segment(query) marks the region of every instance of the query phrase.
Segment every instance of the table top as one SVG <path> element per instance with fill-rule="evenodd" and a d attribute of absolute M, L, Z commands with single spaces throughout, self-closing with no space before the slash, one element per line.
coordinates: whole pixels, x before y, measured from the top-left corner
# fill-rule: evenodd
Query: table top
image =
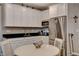
<path fill-rule="evenodd" d="M 50 45 L 43 44 L 41 47 L 42 48 L 34 48 L 36 47 L 32 44 L 33 45 L 25 45 L 15 49 L 14 53 L 16 54 L 14 55 L 23 56 L 55 56 L 59 54 L 59 49 L 57 47 Z"/>

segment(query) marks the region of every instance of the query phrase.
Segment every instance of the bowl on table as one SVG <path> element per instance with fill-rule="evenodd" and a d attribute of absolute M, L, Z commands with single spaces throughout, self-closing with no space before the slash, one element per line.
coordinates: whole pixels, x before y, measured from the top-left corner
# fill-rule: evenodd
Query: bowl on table
<path fill-rule="evenodd" d="M 43 46 L 43 41 L 42 40 L 40 41 L 36 41 L 32 44 L 36 47 L 34 48 L 41 48 L 42 44 Z"/>

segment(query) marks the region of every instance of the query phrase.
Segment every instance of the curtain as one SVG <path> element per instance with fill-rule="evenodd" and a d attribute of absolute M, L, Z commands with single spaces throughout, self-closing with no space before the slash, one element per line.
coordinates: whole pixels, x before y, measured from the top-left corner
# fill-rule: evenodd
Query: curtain
<path fill-rule="evenodd" d="M 61 29 L 60 24 L 58 18 L 55 20 L 57 21 L 56 24 L 57 36 L 57 38 L 62 38 Z"/>
<path fill-rule="evenodd" d="M 64 28 L 64 19 L 65 21 L 64 17 L 59 17 L 58 19 L 59 21 L 61 30 L 62 38 L 65 39 L 65 35 Z"/>
<path fill-rule="evenodd" d="M 53 45 L 54 43 L 55 38 L 57 37 L 57 33 L 56 24 L 55 18 L 53 18 L 49 20 L 49 43 Z"/>
<path fill-rule="evenodd" d="M 67 49 L 66 46 L 67 48 L 66 41 L 66 36 L 67 32 L 66 34 L 67 30 L 67 25 L 66 27 L 67 23 L 66 20 L 66 16 L 60 16 L 62 17 L 58 17 L 59 23 L 60 25 L 62 38 L 64 42 L 63 47 L 64 51 L 63 52 L 65 56 L 67 53 Z"/>
<path fill-rule="evenodd" d="M 68 28 L 66 26 L 67 24 L 66 24 L 67 22 L 66 22 L 66 16 L 56 17 L 56 18 L 53 18 L 49 20 L 49 44 L 53 44 L 54 43 L 54 41 L 57 36 L 57 38 L 62 38 L 65 41 L 66 40 L 66 29 Z M 66 49 L 66 42 L 64 43 L 64 45 L 63 45 L 65 50 Z M 64 46 L 65 45 L 65 46 Z"/>

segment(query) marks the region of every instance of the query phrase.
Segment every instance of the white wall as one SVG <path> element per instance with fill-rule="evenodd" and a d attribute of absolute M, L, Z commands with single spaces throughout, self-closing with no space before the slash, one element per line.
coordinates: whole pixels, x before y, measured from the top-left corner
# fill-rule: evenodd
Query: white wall
<path fill-rule="evenodd" d="M 2 19 L 1 15 L 2 11 L 1 13 L 1 7 L 3 6 L 0 6 L 0 40 L 2 40 Z"/>
<path fill-rule="evenodd" d="M 49 17 L 51 18 L 61 16 L 67 16 L 67 3 L 58 3 L 60 4 L 51 5 L 49 8 Z"/>
<path fill-rule="evenodd" d="M 74 34 L 73 38 L 74 44 L 73 43 L 75 52 L 79 52 L 79 43 L 78 45 L 79 41 L 79 4 L 75 3 L 77 4 L 68 4 L 68 18 L 67 23 L 68 27 L 67 25 L 68 33 L 69 34 L 70 33 Z M 69 52 L 67 52 L 69 55 L 70 51 L 69 43 L 69 39 L 68 37 L 67 46 L 68 46 L 67 51 Z M 76 24 L 73 18 L 74 16 L 78 16 L 77 22 Z"/>
<path fill-rule="evenodd" d="M 2 6 L 0 6 L 0 41 L 2 41 L 2 19 L 1 15 L 2 11 Z M 2 55 L 2 51 L 0 46 L 0 55 Z"/>

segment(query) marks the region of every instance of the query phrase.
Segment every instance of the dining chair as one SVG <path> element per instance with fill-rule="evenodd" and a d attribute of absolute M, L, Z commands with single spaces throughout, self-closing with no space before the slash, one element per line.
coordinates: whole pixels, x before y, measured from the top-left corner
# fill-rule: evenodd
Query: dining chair
<path fill-rule="evenodd" d="M 6 41 L 2 41 L 0 44 L 1 48 L 2 48 L 2 52 L 3 56 L 13 56 L 14 54 L 13 55 L 13 50 L 9 41 L 10 40 L 4 40 Z"/>
<path fill-rule="evenodd" d="M 74 35 L 75 34 L 69 33 L 69 41 L 70 45 L 69 43 L 70 51 L 70 56 L 79 56 L 79 52 L 76 51 L 79 51 L 74 49 L 78 49 L 74 47 L 73 43 L 74 43 L 73 39 L 75 38 Z M 75 42 L 77 42 L 76 40 Z"/>
<path fill-rule="evenodd" d="M 55 38 L 54 45 L 55 46 L 60 49 L 59 50 L 59 52 L 60 50 L 59 55 L 61 55 L 61 52 L 63 48 L 63 39 L 57 38 Z"/>

